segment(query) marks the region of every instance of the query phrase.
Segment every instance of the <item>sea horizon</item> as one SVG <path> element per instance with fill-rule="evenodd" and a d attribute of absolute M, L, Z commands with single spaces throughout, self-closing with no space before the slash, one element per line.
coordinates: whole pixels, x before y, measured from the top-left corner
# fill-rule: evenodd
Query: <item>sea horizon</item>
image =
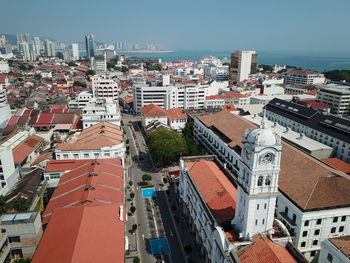
<path fill-rule="evenodd" d="M 350 54 L 348 54 L 337 52 L 327 52 L 305 51 L 257 51 L 258 55 L 258 64 L 265 64 L 272 65 L 276 64 L 281 65 L 288 65 L 293 66 L 307 70 L 313 70 L 319 72 L 334 70 L 350 70 Z M 174 50 L 173 52 L 165 53 L 149 53 L 145 52 L 141 53 L 117 51 L 118 55 L 123 55 L 143 57 L 158 57 L 164 62 L 169 62 L 181 60 L 188 60 L 199 61 L 202 56 L 214 56 L 220 58 L 225 58 L 230 59 L 230 55 L 232 51 L 224 50 Z"/>

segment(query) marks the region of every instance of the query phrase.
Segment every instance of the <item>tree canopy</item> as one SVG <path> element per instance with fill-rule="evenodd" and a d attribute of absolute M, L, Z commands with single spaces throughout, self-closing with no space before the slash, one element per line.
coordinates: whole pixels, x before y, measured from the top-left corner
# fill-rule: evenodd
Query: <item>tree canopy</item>
<path fill-rule="evenodd" d="M 178 161 L 179 157 L 184 156 L 190 156 L 201 155 L 205 154 L 198 144 L 193 138 L 193 123 L 187 123 L 183 132 L 183 134 L 179 133 L 174 130 L 169 130 L 161 128 L 156 129 L 148 135 L 148 147 L 151 152 L 153 157 L 157 160 L 160 166 L 166 166 Z"/>
<path fill-rule="evenodd" d="M 156 70 L 157 71 L 161 71 L 162 69 L 162 65 L 158 63 L 154 64 L 151 64 L 147 63 L 145 67 L 148 71 Z"/>
<path fill-rule="evenodd" d="M 341 81 L 345 80 L 346 82 L 350 82 L 350 70 L 331 70 L 333 71 L 328 71 L 324 72 L 325 77 L 330 79 L 334 81 Z"/>
<path fill-rule="evenodd" d="M 186 142 L 184 137 L 182 134 L 178 133 L 174 130 L 170 130 L 159 128 L 151 132 L 148 137 L 148 145 L 150 152 L 151 150 L 152 155 L 158 162 L 162 166 L 169 165 L 177 160 L 180 156 L 185 155 L 187 151 L 186 146 Z"/>

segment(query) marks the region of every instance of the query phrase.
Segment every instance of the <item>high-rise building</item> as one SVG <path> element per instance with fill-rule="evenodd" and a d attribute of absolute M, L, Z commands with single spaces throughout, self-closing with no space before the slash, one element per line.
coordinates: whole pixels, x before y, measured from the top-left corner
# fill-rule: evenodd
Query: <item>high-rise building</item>
<path fill-rule="evenodd" d="M 95 44 L 94 35 L 92 34 L 88 34 L 86 35 L 85 36 L 86 53 L 86 54 L 88 58 L 94 57 L 95 55 Z"/>
<path fill-rule="evenodd" d="M 41 46 L 40 39 L 39 37 L 33 37 L 34 47 L 34 48 L 36 55 L 40 55 Z"/>
<path fill-rule="evenodd" d="M 24 41 L 23 35 L 21 34 L 17 34 L 16 37 L 17 41 L 17 45 L 20 45 L 18 44 Z"/>
<path fill-rule="evenodd" d="M 51 57 L 55 56 L 56 54 L 55 47 L 55 43 L 47 39 L 45 41 L 45 52 L 46 56 Z"/>
<path fill-rule="evenodd" d="M 96 98 L 111 98 L 114 100 L 118 100 L 118 83 L 114 81 L 114 80 L 101 75 L 102 76 L 97 75 L 93 77 L 92 78 L 92 86 L 93 96 Z"/>
<path fill-rule="evenodd" d="M 256 73 L 257 69 L 257 53 L 254 51 L 236 51 L 238 52 L 233 52 L 231 55 L 230 76 L 229 80 L 229 84 L 234 84 L 238 82 L 248 79 L 248 75 Z"/>
<path fill-rule="evenodd" d="M 32 61 L 36 59 L 36 55 L 34 50 L 33 43 L 29 43 L 24 41 L 24 42 L 19 43 L 18 47 L 19 47 L 20 54 L 23 58 L 23 59 L 28 61 Z"/>
<path fill-rule="evenodd" d="M 74 60 L 78 60 L 79 58 L 79 44 L 75 43 L 73 43 L 72 46 L 72 59 Z"/>

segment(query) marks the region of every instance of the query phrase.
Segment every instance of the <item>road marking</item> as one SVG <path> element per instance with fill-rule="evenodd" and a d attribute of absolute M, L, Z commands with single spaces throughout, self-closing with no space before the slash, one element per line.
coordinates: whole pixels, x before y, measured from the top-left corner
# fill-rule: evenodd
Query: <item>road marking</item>
<path fill-rule="evenodd" d="M 146 235 L 142 234 L 142 238 L 144 241 L 145 236 Z"/>

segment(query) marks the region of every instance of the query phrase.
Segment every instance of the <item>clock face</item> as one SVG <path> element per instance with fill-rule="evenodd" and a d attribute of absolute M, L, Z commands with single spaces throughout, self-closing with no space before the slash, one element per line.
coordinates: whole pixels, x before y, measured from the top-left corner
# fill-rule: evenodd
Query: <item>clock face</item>
<path fill-rule="evenodd" d="M 265 155 L 261 157 L 261 163 L 265 165 L 270 164 L 273 160 L 273 154 L 269 153 L 265 154 Z"/>

